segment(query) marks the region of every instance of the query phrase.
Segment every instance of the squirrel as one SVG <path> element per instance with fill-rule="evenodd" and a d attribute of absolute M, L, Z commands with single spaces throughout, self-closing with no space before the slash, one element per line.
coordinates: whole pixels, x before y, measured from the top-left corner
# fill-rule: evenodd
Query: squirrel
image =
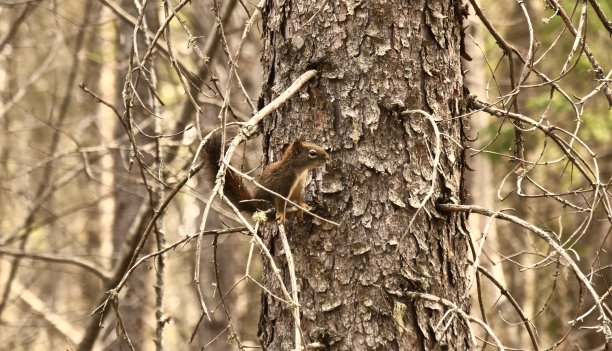
<path fill-rule="evenodd" d="M 257 179 L 258 183 L 264 187 L 289 199 L 303 208 L 309 208 L 304 199 L 304 193 L 309 169 L 317 168 L 330 160 L 329 154 L 321 147 L 312 143 L 305 142 L 299 137 L 285 150 L 280 160 L 269 165 L 265 168 Z M 270 208 L 272 203 L 276 211 L 276 216 L 280 223 L 284 223 L 287 204 L 286 201 L 260 188 L 252 192 L 244 185 L 240 176 L 227 169 L 225 176 L 224 194 L 239 210 L 252 213 L 258 210 Z M 221 135 L 215 132 L 204 148 L 204 152 L 208 162 L 209 174 L 213 181 L 219 169 L 219 162 L 221 155 Z M 298 217 L 303 219 L 303 210 L 298 209 Z"/>

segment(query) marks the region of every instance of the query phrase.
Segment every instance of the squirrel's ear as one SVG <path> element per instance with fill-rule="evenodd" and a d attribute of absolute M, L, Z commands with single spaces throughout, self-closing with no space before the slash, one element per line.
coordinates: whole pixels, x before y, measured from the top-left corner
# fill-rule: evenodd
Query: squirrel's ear
<path fill-rule="evenodd" d="M 303 141 L 303 137 L 300 137 L 298 138 L 294 141 L 292 145 L 297 148 L 301 148 L 302 146 Z"/>

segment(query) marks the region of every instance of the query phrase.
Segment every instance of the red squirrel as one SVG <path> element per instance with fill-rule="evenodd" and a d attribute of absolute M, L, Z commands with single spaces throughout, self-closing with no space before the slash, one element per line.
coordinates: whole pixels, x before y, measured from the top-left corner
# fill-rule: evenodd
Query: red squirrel
<path fill-rule="evenodd" d="M 260 185 L 289 199 L 303 208 L 309 208 L 304 199 L 304 193 L 308 171 L 318 167 L 330 160 L 329 154 L 321 147 L 311 143 L 305 142 L 297 138 L 284 152 L 280 160 L 269 165 L 263 170 L 257 180 Z M 260 188 L 256 188 L 253 193 L 244 185 L 240 176 L 228 169 L 225 176 L 224 194 L 239 210 L 252 213 L 258 210 L 270 208 L 270 204 L 274 204 L 277 219 L 284 224 L 287 205 L 286 201 Z M 219 169 L 219 161 L 221 154 L 221 137 L 220 133 L 215 133 L 207 143 L 204 150 L 209 166 L 209 172 L 212 182 Z M 303 218 L 303 211 L 298 208 L 298 217 Z"/>

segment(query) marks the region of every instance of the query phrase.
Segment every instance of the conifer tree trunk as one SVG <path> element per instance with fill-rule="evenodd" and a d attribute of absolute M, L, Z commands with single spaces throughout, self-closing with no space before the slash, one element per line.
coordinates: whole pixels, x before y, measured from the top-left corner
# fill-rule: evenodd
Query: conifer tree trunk
<path fill-rule="evenodd" d="M 330 150 L 332 161 L 322 170 L 315 171 L 306 191 L 306 200 L 319 215 L 340 223 L 339 229 L 305 215 L 304 221 L 289 220 L 286 225 L 297 273 L 303 342 L 333 350 L 396 350 L 469 349 L 471 345 L 466 328 L 457 316 L 439 323 L 448 308 L 436 303 L 407 297 L 412 292 L 432 294 L 448 300 L 465 310 L 469 309 L 466 275 L 468 246 L 463 217 L 437 212 L 435 202 L 462 201 L 463 157 L 461 146 L 463 142 L 462 119 L 456 117 L 462 114 L 463 81 L 460 63 L 463 12 L 460 1 L 345 1 L 267 0 L 264 11 L 264 46 L 263 59 L 265 79 L 261 103 L 268 103 L 307 69 L 316 69 L 319 75 L 264 123 L 266 159 L 271 162 L 279 159 L 283 149 L 294 139 L 301 136 Z M 259 332 L 263 347 L 269 350 L 289 350 L 295 348 L 292 312 L 285 304 L 264 292 Z M 283 271 L 289 287 L 286 260 L 274 223 L 266 226 L 265 238 Z M 264 283 L 281 296 L 273 274 L 264 259 Z M 423 110 L 432 117 L 419 113 L 406 113 L 407 110 Z M 439 133 L 431 126 L 434 119 Z M 440 160 L 435 164 L 436 149 Z"/>

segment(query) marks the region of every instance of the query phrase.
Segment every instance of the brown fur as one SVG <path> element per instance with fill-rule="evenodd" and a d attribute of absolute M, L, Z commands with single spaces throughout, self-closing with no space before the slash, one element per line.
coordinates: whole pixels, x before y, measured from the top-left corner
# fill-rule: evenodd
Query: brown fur
<path fill-rule="evenodd" d="M 329 156 L 324 149 L 314 144 L 297 139 L 286 149 L 280 160 L 269 165 L 263 170 L 257 181 L 262 186 L 287 198 L 303 207 L 308 208 L 304 200 L 304 191 L 308 170 L 317 168 L 329 160 Z M 258 187 L 253 194 L 245 187 L 240 177 L 228 170 L 225 177 L 224 194 L 242 211 L 253 212 L 257 209 L 267 209 L 273 203 L 279 220 L 284 223 L 286 208 L 286 201 Z M 221 146 L 221 138 L 220 134 L 215 134 L 207 144 L 206 151 L 213 179 L 218 171 Z M 300 210 L 298 215 L 302 216 L 304 212 Z M 264 201 L 250 201 L 248 200 L 266 200 Z"/>

